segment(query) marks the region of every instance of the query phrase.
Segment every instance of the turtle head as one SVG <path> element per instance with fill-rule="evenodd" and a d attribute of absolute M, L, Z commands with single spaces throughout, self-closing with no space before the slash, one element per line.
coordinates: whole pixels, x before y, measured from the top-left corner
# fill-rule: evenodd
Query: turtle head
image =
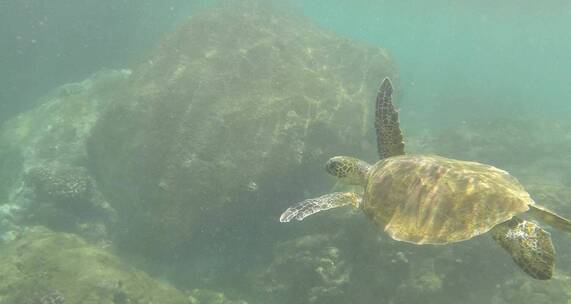
<path fill-rule="evenodd" d="M 329 159 L 326 164 L 326 168 L 327 172 L 334 176 L 335 176 L 345 183 L 349 185 L 360 185 L 365 186 L 367 181 L 370 165 L 363 161 L 356 158 L 345 156 L 336 156 Z"/>

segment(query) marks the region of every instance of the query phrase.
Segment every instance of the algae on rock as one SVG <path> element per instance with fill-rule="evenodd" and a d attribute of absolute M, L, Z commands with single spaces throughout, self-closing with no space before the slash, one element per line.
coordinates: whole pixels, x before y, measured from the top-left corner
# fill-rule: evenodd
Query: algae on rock
<path fill-rule="evenodd" d="M 125 299 L 127 303 L 145 303 L 188 304 L 188 298 L 181 292 L 165 283 L 154 280 L 144 273 L 134 269 L 122 262 L 119 258 L 104 250 L 88 244 L 80 238 L 72 234 L 53 232 L 41 227 L 35 227 L 27 230 L 21 238 L 11 243 L 3 249 L 0 258 L 0 264 L 2 279 L 0 283 L 0 304 L 29 303 L 42 298 L 65 298 L 65 303 L 84 304 L 117 304 L 116 299 L 121 298 Z"/>

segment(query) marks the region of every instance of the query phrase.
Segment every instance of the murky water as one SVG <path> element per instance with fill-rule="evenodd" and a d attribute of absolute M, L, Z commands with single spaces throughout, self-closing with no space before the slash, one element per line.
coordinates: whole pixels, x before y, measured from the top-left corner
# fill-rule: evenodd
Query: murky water
<path fill-rule="evenodd" d="M 324 169 L 326 161 L 334 155 L 350 155 L 371 163 L 378 161 L 374 109 L 377 92 L 382 79 L 389 76 L 394 86 L 393 101 L 398 109 L 407 154 L 432 154 L 493 165 L 513 174 L 536 202 L 567 218 L 571 217 L 571 94 L 568 72 L 571 68 L 571 4 L 564 1 L 480 1 L 472 3 L 453 1 L 294 1 L 269 3 L 262 1 L 75 1 L 8 1 L 0 4 L 0 232 L 0 275 L 0 303 L 279 303 L 567 303 L 571 297 L 571 235 L 550 225 L 547 218 L 517 215 L 547 232 L 540 240 L 552 239 L 555 249 L 555 272 L 550 280 L 535 280 L 522 271 L 488 233 L 463 242 L 444 245 L 418 245 L 394 240 L 383 229 L 382 221 L 349 206 L 321 212 L 300 222 L 279 223 L 279 215 L 294 203 L 333 192 L 348 191 L 360 194 L 364 187 L 342 185 Z M 467 197 L 476 186 L 449 198 L 458 199 L 457 210 L 439 211 L 440 205 L 405 203 L 409 231 L 419 231 L 430 207 L 432 221 L 465 222 L 481 216 L 478 226 L 499 214 L 482 208 L 462 208 L 464 202 L 502 206 L 503 202 L 485 200 L 506 199 L 505 184 L 499 181 L 487 185 L 489 193 Z M 433 197 L 441 196 L 446 186 L 430 187 L 432 178 L 401 178 L 404 173 L 391 176 L 403 200 L 421 196 L 420 182 Z M 527 235 L 524 247 L 550 251 L 549 246 L 535 241 L 530 231 L 512 230 L 506 236 Z M 460 189 L 475 180 L 464 171 L 445 184 Z M 443 235 L 456 232 L 451 228 L 440 228 Z"/>

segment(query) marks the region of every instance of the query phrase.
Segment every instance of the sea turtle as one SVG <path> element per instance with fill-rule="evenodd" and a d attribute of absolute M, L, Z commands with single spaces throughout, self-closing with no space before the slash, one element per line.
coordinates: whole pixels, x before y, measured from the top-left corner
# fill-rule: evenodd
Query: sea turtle
<path fill-rule="evenodd" d="M 447 244 L 465 240 L 490 231 L 494 240 L 510 254 L 516 264 L 531 277 L 541 280 L 551 279 L 553 273 L 555 253 L 550 234 L 534 222 L 522 219 L 516 216 L 525 212 L 560 230 L 571 232 L 571 222 L 551 211 L 535 203 L 520 183 L 507 172 L 492 166 L 475 162 L 458 160 L 432 155 L 405 155 L 403 138 L 399 124 L 398 113 L 392 101 L 393 86 L 389 78 L 385 78 L 380 86 L 376 100 L 375 123 L 379 161 L 372 165 L 356 158 L 345 156 L 335 156 L 327 161 L 325 169 L 345 183 L 364 187 L 363 194 L 352 192 L 336 192 L 299 202 L 287 209 L 280 217 L 280 222 L 288 222 L 293 219 L 300 220 L 317 212 L 346 205 L 358 206 L 372 222 L 394 239 L 415 244 Z"/>

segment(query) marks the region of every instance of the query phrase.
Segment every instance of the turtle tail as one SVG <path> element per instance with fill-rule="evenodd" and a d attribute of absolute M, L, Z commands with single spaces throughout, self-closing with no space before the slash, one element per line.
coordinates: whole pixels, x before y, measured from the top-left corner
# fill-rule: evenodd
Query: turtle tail
<path fill-rule="evenodd" d="M 542 206 L 536 205 L 530 205 L 530 213 L 535 217 L 546 223 L 556 229 L 569 233 L 571 233 L 571 221 Z"/>

